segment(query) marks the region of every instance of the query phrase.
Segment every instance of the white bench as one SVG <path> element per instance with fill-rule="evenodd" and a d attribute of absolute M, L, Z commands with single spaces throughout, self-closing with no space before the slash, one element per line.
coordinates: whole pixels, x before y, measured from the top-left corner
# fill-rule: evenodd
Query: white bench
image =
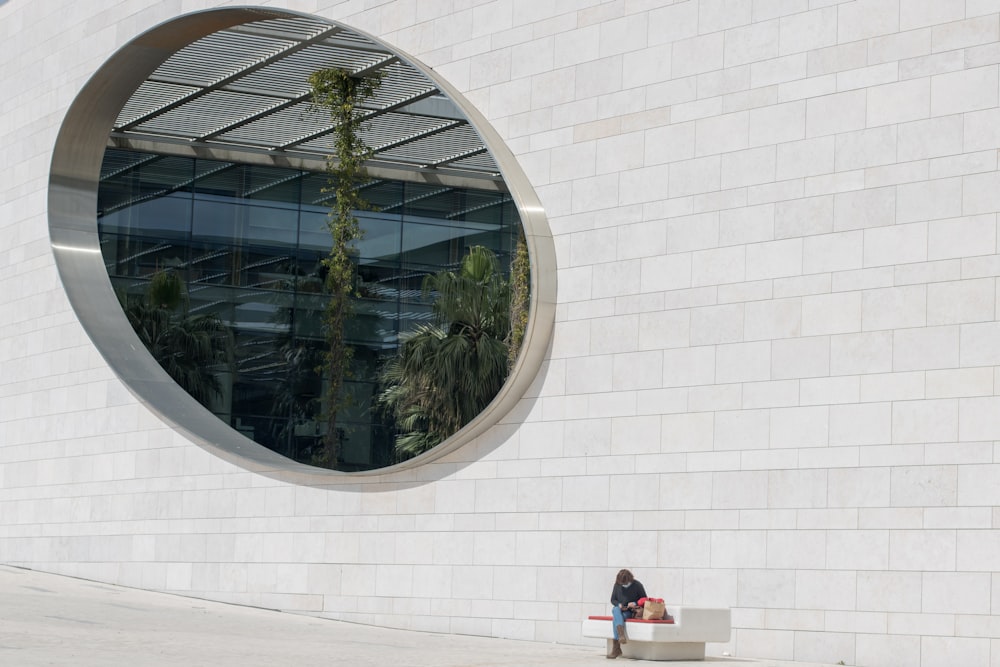
<path fill-rule="evenodd" d="M 673 618 L 673 623 L 627 619 L 626 624 L 627 643 L 621 645 L 623 656 L 627 658 L 649 660 L 701 660 L 705 658 L 705 642 L 729 642 L 731 634 L 731 617 L 729 608 L 672 607 L 667 604 L 667 611 Z M 584 637 L 602 637 L 607 639 L 608 654 L 612 650 L 613 628 L 610 616 L 592 616 L 583 621 L 582 633 Z"/>

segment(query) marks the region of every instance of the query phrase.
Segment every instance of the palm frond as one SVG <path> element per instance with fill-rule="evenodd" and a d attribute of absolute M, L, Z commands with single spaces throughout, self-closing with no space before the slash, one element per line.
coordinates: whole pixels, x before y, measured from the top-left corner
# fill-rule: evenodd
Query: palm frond
<path fill-rule="evenodd" d="M 206 407 L 213 397 L 221 394 L 222 388 L 218 373 L 232 370 L 234 346 L 232 332 L 220 318 L 213 314 L 188 315 L 185 308 L 176 310 L 187 303 L 182 280 L 171 272 L 157 272 L 142 296 L 134 295 L 124 298 L 124 311 L 135 332 L 153 357 L 172 379 Z"/>
<path fill-rule="evenodd" d="M 422 325 L 402 337 L 398 355 L 385 364 L 380 375 L 383 389 L 378 399 L 380 405 L 394 417 L 399 433 L 396 440 L 396 454 L 406 459 L 440 443 L 478 415 L 499 391 L 507 376 L 510 288 L 500 271 L 496 256 L 488 249 L 477 245 L 470 250 L 457 271 L 440 272 L 426 277 L 423 286 L 425 296 L 431 297 L 435 323 Z"/>

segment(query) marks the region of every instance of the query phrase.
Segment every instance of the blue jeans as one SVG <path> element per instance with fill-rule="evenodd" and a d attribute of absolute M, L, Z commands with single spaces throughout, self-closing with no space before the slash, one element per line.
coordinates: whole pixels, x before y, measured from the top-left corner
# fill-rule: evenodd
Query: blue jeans
<path fill-rule="evenodd" d="M 632 617 L 632 611 L 624 611 L 618 606 L 612 608 L 613 624 L 613 635 L 615 640 L 619 640 L 618 631 L 618 626 L 620 625 L 624 627 L 625 623 L 625 619 Z"/>

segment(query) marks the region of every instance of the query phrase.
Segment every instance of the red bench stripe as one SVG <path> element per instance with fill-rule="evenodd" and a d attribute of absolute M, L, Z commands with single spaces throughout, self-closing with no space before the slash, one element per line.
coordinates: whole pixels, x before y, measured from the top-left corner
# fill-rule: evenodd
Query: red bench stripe
<path fill-rule="evenodd" d="M 674 624 L 673 619 L 663 620 L 629 618 L 625 622 L 636 623 L 670 624 Z M 588 616 L 588 620 L 594 620 L 611 621 L 613 620 L 612 616 L 593 616 Z"/>

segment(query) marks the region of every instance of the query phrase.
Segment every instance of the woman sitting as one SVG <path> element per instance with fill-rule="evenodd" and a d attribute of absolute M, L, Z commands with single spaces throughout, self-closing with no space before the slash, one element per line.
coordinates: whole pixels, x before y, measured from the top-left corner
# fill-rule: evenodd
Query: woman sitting
<path fill-rule="evenodd" d="M 638 600 L 647 596 L 642 583 L 635 579 L 632 573 L 627 569 L 622 569 L 617 573 L 611 596 L 614 640 L 612 650 L 606 657 L 610 659 L 618 658 L 622 653 L 621 644 L 627 643 L 627 635 L 625 627 L 625 619 L 630 618 L 639 608 L 637 604 Z"/>

